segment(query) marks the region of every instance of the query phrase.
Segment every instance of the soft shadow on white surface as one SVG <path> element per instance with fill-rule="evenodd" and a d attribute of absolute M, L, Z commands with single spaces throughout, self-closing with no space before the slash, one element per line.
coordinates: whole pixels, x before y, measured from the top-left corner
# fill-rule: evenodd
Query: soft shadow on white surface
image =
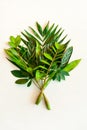
<path fill-rule="evenodd" d="M 87 70 L 87 40 L 86 36 L 87 32 L 87 18 L 86 14 L 87 10 L 86 6 L 87 4 L 86 0 L 60 0 L 62 1 L 56 0 L 43 0 L 45 1 L 37 0 L 14 0 L 16 1 L 10 0 L 0 0 L 0 130 L 49 130 L 47 129 L 54 130 L 87 130 L 87 74 L 86 76 Z M 39 92 L 37 88 L 33 85 L 29 88 L 15 84 L 15 76 L 14 78 L 9 71 L 16 68 L 8 62 L 4 53 L 3 49 L 8 47 L 6 43 L 9 39 L 9 35 L 17 35 L 22 31 L 29 26 L 34 26 L 35 22 L 37 21 L 44 25 L 48 20 L 52 23 L 53 22 L 63 27 L 65 30 L 65 32 L 70 35 L 68 37 L 72 39 L 70 45 L 74 46 L 74 51 L 71 60 L 78 58 L 82 58 L 82 61 L 76 69 L 72 71 L 70 77 L 67 77 L 66 81 L 59 83 L 55 82 L 51 82 L 45 92 L 47 96 L 50 101 L 52 109 L 51 111 L 46 110 L 43 102 L 38 106 L 34 105 L 35 100 Z"/>

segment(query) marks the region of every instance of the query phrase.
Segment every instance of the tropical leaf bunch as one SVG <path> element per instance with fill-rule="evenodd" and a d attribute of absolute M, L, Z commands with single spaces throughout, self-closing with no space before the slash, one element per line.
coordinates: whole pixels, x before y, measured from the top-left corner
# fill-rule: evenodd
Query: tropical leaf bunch
<path fill-rule="evenodd" d="M 36 104 L 39 104 L 42 99 L 44 99 L 47 109 L 50 109 L 50 105 L 48 100 L 45 94 L 44 95 L 44 90 L 48 85 L 51 80 L 56 80 L 60 82 L 61 80 L 65 80 L 65 76 L 69 76 L 69 72 L 75 68 L 79 63 L 81 59 L 78 59 L 71 62 L 69 62 L 71 56 L 73 51 L 73 47 L 68 47 L 70 40 L 66 41 L 66 39 L 67 35 L 64 36 L 63 34 L 64 30 L 57 25 L 57 27 L 55 24 L 49 25 L 49 21 L 44 28 L 37 22 L 36 23 L 36 30 L 31 27 L 28 28 L 31 30 L 23 30 L 25 31 L 21 32 L 21 35 L 17 35 L 16 37 L 12 36 L 10 36 L 10 40 L 8 43 L 10 47 L 7 49 L 5 49 L 5 53 L 6 52 L 8 56 L 7 59 L 19 69 L 16 70 L 12 70 L 11 72 L 14 76 L 18 78 L 15 82 L 17 84 L 24 84 L 26 83 L 28 88 L 32 83 L 32 82 L 39 88 L 40 92 L 36 100 Z"/>

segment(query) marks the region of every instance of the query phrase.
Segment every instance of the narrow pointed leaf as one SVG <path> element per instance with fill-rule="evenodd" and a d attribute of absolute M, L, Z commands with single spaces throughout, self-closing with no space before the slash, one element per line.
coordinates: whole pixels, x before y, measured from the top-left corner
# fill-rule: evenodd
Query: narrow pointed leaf
<path fill-rule="evenodd" d="M 44 53 L 44 56 L 48 59 L 52 61 L 52 56 L 50 54 L 46 53 Z"/>
<path fill-rule="evenodd" d="M 30 80 L 27 85 L 27 87 L 30 87 L 32 82 L 32 80 Z"/>
<path fill-rule="evenodd" d="M 61 62 L 61 67 L 67 66 L 66 65 L 68 62 L 71 56 L 73 51 L 73 47 L 69 47 L 65 52 Z"/>
<path fill-rule="evenodd" d="M 77 59 L 79 60 L 75 60 L 73 61 L 68 64 L 67 65 L 63 70 L 69 72 L 72 70 L 80 63 L 81 59 Z"/>
<path fill-rule="evenodd" d="M 36 24 L 38 30 L 41 35 L 42 37 L 43 35 L 43 31 L 41 26 L 37 21 Z"/>
<path fill-rule="evenodd" d="M 43 35 L 46 35 L 47 31 L 48 33 L 49 25 L 49 20 L 43 31 Z"/>
<path fill-rule="evenodd" d="M 45 64 L 50 65 L 49 62 L 48 62 L 45 60 L 41 59 L 40 61 Z"/>
<path fill-rule="evenodd" d="M 38 39 L 42 41 L 42 40 L 38 33 L 31 27 L 29 27 L 32 31 L 33 33 Z"/>

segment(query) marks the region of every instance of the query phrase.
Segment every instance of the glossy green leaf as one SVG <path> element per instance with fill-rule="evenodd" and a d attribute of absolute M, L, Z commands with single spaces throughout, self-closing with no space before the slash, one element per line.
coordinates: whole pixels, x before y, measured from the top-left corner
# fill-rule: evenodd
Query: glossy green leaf
<path fill-rule="evenodd" d="M 56 49 L 60 49 L 61 45 L 60 44 L 56 42 L 55 45 Z"/>
<path fill-rule="evenodd" d="M 24 84 L 28 82 L 28 79 L 19 79 L 14 82 L 17 84 Z"/>
<path fill-rule="evenodd" d="M 69 72 L 72 70 L 80 63 L 81 59 L 77 59 L 79 60 L 75 60 L 73 61 L 68 64 L 67 65 L 63 70 Z"/>
<path fill-rule="evenodd" d="M 10 72 L 16 77 L 20 78 L 25 77 L 29 77 L 29 74 L 26 72 L 22 70 L 14 70 Z"/>
<path fill-rule="evenodd" d="M 52 61 L 52 56 L 50 54 L 46 53 L 44 53 L 44 56 L 48 59 Z"/>
<path fill-rule="evenodd" d="M 63 57 L 61 61 L 61 67 L 65 67 L 69 60 L 71 56 L 73 51 L 73 47 L 69 47 L 65 52 Z"/>

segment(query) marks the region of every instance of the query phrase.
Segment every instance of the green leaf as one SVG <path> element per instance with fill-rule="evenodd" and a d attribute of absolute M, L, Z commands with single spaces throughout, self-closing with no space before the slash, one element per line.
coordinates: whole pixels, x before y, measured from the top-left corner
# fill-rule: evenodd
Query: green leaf
<path fill-rule="evenodd" d="M 58 74 L 56 79 L 60 82 L 61 80 L 61 78 L 59 74 Z"/>
<path fill-rule="evenodd" d="M 14 82 L 17 84 L 23 84 L 27 83 L 29 79 L 19 79 Z"/>
<path fill-rule="evenodd" d="M 55 42 L 55 45 L 56 49 L 60 49 L 61 45 L 59 43 Z"/>
<path fill-rule="evenodd" d="M 64 39 L 65 40 L 67 36 L 66 34 L 59 42 L 59 44 L 63 43 Z"/>
<path fill-rule="evenodd" d="M 41 37 L 40 37 L 36 31 L 31 27 L 29 27 L 37 38 L 42 41 Z"/>
<path fill-rule="evenodd" d="M 48 59 L 52 61 L 52 56 L 50 54 L 46 53 L 44 53 L 44 56 Z"/>
<path fill-rule="evenodd" d="M 69 72 L 72 70 L 80 63 L 81 59 L 77 59 L 79 60 L 75 60 L 73 61 L 68 64 L 67 65 L 63 70 Z"/>
<path fill-rule="evenodd" d="M 38 80 L 42 77 L 41 76 L 40 71 L 38 69 L 36 72 L 36 77 L 35 75 L 37 81 Z"/>
<path fill-rule="evenodd" d="M 14 36 L 10 36 L 10 41 L 14 43 L 15 43 L 15 37 Z"/>
<path fill-rule="evenodd" d="M 50 63 L 45 60 L 41 59 L 40 61 L 45 64 L 50 65 Z"/>
<path fill-rule="evenodd" d="M 10 42 L 8 43 L 11 47 L 15 48 L 19 45 L 21 41 L 21 38 L 18 34 L 16 38 L 14 36 L 10 36 Z"/>
<path fill-rule="evenodd" d="M 36 76 L 36 80 L 39 80 L 43 78 L 44 76 L 44 74 L 38 70 L 36 72 L 35 78 Z"/>
<path fill-rule="evenodd" d="M 60 76 L 62 80 L 65 80 L 65 75 L 61 73 L 60 72 Z"/>
<path fill-rule="evenodd" d="M 45 34 L 48 32 L 49 26 L 49 20 L 45 27 L 43 31 L 43 35 L 47 35 Z"/>
<path fill-rule="evenodd" d="M 45 41 L 47 38 L 48 38 L 51 33 L 52 29 L 53 29 L 55 24 L 52 24 L 52 25 L 47 32 L 44 38 Z"/>
<path fill-rule="evenodd" d="M 20 35 L 18 35 L 15 40 L 15 45 L 16 47 L 20 44 L 21 40 L 21 39 Z"/>
<path fill-rule="evenodd" d="M 27 87 L 30 87 L 32 82 L 32 80 L 30 80 L 27 85 Z"/>
<path fill-rule="evenodd" d="M 41 48 L 40 44 L 36 41 L 36 57 L 39 57 L 41 52 Z"/>
<path fill-rule="evenodd" d="M 29 75 L 26 71 L 20 70 L 14 70 L 10 72 L 16 77 L 22 78 L 23 77 L 29 77 Z"/>
<path fill-rule="evenodd" d="M 66 71 L 62 70 L 61 73 L 62 75 L 69 76 L 69 73 Z"/>
<path fill-rule="evenodd" d="M 65 67 L 69 60 L 71 56 L 73 51 L 73 47 L 69 47 L 65 52 L 61 61 L 61 66 L 60 64 L 61 69 L 63 67 Z"/>
<path fill-rule="evenodd" d="M 43 31 L 41 26 L 37 21 L 36 24 L 38 30 L 42 37 L 43 34 Z"/>

